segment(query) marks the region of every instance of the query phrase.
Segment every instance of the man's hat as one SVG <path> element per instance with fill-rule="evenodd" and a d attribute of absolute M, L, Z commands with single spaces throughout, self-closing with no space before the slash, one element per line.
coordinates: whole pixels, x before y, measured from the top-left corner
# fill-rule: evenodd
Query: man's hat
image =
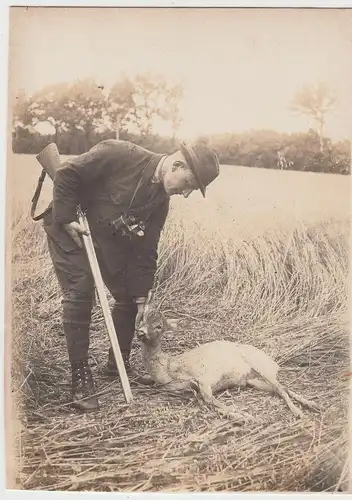
<path fill-rule="evenodd" d="M 196 143 L 191 146 L 181 142 L 180 149 L 188 165 L 195 177 L 199 185 L 199 186 L 204 198 L 206 191 L 206 186 L 210 184 L 219 174 L 219 161 L 215 152 L 203 143 Z"/>

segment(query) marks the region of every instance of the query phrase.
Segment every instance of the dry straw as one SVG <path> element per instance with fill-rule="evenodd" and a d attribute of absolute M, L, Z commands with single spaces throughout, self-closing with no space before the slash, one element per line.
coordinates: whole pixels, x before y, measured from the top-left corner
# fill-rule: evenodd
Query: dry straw
<path fill-rule="evenodd" d="M 41 226 L 35 226 L 19 216 L 13 224 L 13 387 L 23 428 L 19 443 L 19 483 L 24 489 L 107 491 L 332 491 L 347 488 L 347 416 L 349 355 L 347 320 L 348 224 L 334 221 L 311 227 L 301 226 L 289 231 L 264 233 L 251 240 L 235 241 L 219 227 L 210 234 L 199 226 L 182 223 L 172 213 L 162 236 L 156 294 L 168 316 L 181 319 L 179 332 L 166 333 L 162 341 L 165 351 L 176 353 L 211 339 L 222 338 L 251 343 L 269 352 L 281 365 L 281 380 L 294 390 L 324 407 L 320 415 L 304 411 L 305 418 L 297 421 L 280 398 L 252 389 L 226 392 L 218 396 L 221 400 L 255 416 L 257 420 L 243 427 L 237 426 L 195 400 L 153 388 L 132 385 L 134 400 L 132 405 L 125 404 L 120 383 L 105 381 L 100 372 L 107 358 L 108 339 L 99 305 L 94 308 L 91 342 L 91 362 L 101 401 L 101 412 L 83 416 L 73 412 L 68 405 L 70 374 L 61 327 L 60 294 L 49 260 Z M 134 343 L 132 360 L 142 371 L 139 346 Z"/>

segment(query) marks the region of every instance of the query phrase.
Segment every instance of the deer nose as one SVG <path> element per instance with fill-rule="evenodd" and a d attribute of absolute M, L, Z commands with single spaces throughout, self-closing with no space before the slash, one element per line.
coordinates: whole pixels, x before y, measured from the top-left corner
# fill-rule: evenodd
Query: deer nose
<path fill-rule="evenodd" d="M 183 195 L 185 199 L 186 198 L 192 193 L 193 189 L 186 189 L 183 191 Z"/>
<path fill-rule="evenodd" d="M 139 326 L 137 330 L 136 329 L 136 334 L 139 340 L 143 340 L 147 339 L 147 330 L 145 326 Z"/>

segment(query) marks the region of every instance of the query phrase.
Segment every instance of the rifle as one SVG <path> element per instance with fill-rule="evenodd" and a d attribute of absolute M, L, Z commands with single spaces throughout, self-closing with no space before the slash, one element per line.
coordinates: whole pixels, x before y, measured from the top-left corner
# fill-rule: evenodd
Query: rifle
<path fill-rule="evenodd" d="M 89 226 L 86 216 L 79 208 L 77 212 L 79 222 L 82 227 L 89 232 L 89 235 L 82 235 L 84 245 L 87 255 L 102 309 L 111 344 L 122 385 L 126 402 L 129 403 L 133 400 L 129 382 L 119 345 L 106 294 L 104 289 L 104 285 L 95 250 L 92 238 L 90 234 Z M 60 157 L 56 143 L 51 143 L 42 150 L 36 157 L 43 169 L 42 173 L 39 179 L 37 188 L 32 200 L 31 216 L 35 220 L 39 220 L 44 214 L 34 217 L 35 209 L 46 174 L 53 180 L 56 172 L 61 165 Z"/>

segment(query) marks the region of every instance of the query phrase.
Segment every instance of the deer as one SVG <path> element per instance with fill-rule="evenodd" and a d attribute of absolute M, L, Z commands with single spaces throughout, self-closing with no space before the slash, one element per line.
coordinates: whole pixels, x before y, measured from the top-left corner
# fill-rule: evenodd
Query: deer
<path fill-rule="evenodd" d="M 143 317 L 136 331 L 136 335 L 141 345 L 142 357 L 147 373 L 144 377 L 146 385 L 154 384 L 172 392 L 190 392 L 197 395 L 200 400 L 220 413 L 238 421 L 242 423 L 253 420 L 251 415 L 237 412 L 215 398 L 214 394 L 235 387 L 242 388 L 246 386 L 250 386 L 262 391 L 270 392 L 281 396 L 288 407 L 295 416 L 299 418 L 303 417 L 303 411 L 293 403 L 292 398 L 313 411 L 320 411 L 319 406 L 314 402 L 310 401 L 278 382 L 277 377 L 280 367 L 268 354 L 252 345 L 239 343 L 227 340 L 217 340 L 205 343 L 179 354 L 171 355 L 161 349 L 161 339 L 164 332 L 177 329 L 175 320 L 168 320 L 158 307 L 152 306 L 150 293 L 146 303 Z"/>

